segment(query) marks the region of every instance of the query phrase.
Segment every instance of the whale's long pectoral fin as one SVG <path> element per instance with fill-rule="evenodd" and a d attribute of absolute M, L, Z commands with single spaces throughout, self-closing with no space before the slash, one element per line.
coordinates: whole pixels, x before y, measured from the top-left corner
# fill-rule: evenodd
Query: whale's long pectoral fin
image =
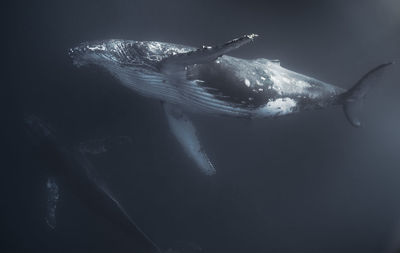
<path fill-rule="evenodd" d="M 249 35 L 245 35 L 241 37 L 229 41 L 222 45 L 212 46 L 204 46 L 195 50 L 184 53 L 173 55 L 166 58 L 161 62 L 162 67 L 169 65 L 188 66 L 186 65 L 200 64 L 210 62 L 215 60 L 219 57 L 244 45 L 254 40 L 258 35 L 256 34 L 251 34 Z"/>
<path fill-rule="evenodd" d="M 55 178 L 51 177 L 49 177 L 46 183 L 47 195 L 47 210 L 46 219 L 45 217 L 46 222 L 51 229 L 55 229 L 56 225 L 56 213 L 57 203 L 59 199 L 59 188 L 55 180 Z"/>
<path fill-rule="evenodd" d="M 164 103 L 164 107 L 169 125 L 173 134 L 174 134 L 178 141 L 183 147 L 185 151 L 190 158 L 194 160 L 201 170 L 207 175 L 211 175 L 215 174 L 215 169 L 213 165 L 210 161 L 207 155 L 204 151 L 200 143 L 194 126 L 188 117 L 178 108 L 172 105 Z"/>

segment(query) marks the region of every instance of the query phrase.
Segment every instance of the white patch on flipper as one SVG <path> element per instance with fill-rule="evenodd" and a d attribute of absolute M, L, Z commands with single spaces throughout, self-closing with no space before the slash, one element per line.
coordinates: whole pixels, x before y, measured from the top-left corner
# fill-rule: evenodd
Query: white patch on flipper
<path fill-rule="evenodd" d="M 270 100 L 267 104 L 257 110 L 256 114 L 258 117 L 269 116 L 275 116 L 288 114 L 293 112 L 297 104 L 296 101 L 288 97 L 284 98 L 279 98 L 274 100 Z"/>
<path fill-rule="evenodd" d="M 183 113 L 180 109 L 168 104 L 164 104 L 164 108 L 167 116 L 168 122 L 172 132 L 183 147 L 188 156 L 193 159 L 203 172 L 207 175 L 212 175 L 216 173 L 215 169 L 213 165 L 210 161 L 207 155 L 204 151 L 200 143 L 194 126 L 187 116 Z"/>

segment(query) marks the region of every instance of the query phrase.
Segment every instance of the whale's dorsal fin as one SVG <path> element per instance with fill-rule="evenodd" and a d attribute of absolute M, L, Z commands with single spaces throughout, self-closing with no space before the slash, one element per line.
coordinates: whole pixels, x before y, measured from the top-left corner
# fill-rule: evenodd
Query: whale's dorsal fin
<path fill-rule="evenodd" d="M 194 126 L 188 117 L 178 108 L 176 106 L 164 103 L 164 107 L 167 117 L 170 128 L 172 132 L 183 147 L 188 156 L 195 161 L 199 168 L 207 175 L 211 175 L 215 174 L 215 169 L 201 145 L 197 135 L 197 132 Z"/>
<path fill-rule="evenodd" d="M 278 59 L 274 59 L 269 61 L 271 61 L 271 62 L 275 64 L 280 65 L 280 60 Z"/>
<path fill-rule="evenodd" d="M 204 46 L 195 50 L 184 53 L 169 56 L 169 57 L 164 59 L 161 63 L 163 65 L 172 65 L 185 66 L 189 65 L 205 63 L 213 61 L 219 57 L 244 45 L 254 40 L 258 35 L 256 34 L 251 34 L 249 35 L 245 35 L 227 42 L 225 44 L 213 46 Z"/>

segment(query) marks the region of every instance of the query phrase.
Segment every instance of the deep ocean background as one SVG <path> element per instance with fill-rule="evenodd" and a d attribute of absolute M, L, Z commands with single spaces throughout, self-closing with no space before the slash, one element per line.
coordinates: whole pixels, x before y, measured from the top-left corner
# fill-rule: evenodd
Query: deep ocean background
<path fill-rule="evenodd" d="M 400 64 L 389 68 L 369 95 L 364 108 L 364 128 L 354 130 L 346 120 L 340 107 L 303 113 L 272 120 L 251 121 L 197 116 L 193 117 L 205 148 L 217 169 L 217 174 L 211 177 L 203 175 L 186 155 L 169 131 L 160 103 L 132 93 L 103 71 L 93 68 L 76 69 L 67 55 L 67 49 L 83 41 L 113 38 L 164 41 L 196 46 L 221 43 L 244 34 L 255 33 L 261 35 L 255 42 L 230 54 L 238 57 L 279 59 L 284 67 L 345 88 L 351 87 L 366 71 L 381 63 L 400 58 L 400 4 L 399 0 L 331 1 L 226 1 L 204 0 L 189 1 L 173 0 L 58 1 L 57 0 L 6 2 L 2 8 L 2 79 L 1 100 L 3 104 L 2 122 L 1 209 L 1 252 L 140 252 L 140 245 L 132 245 L 106 222 L 91 212 L 72 194 L 62 188 L 56 231 L 50 231 L 44 221 L 46 201 L 44 167 L 33 154 L 21 122 L 23 115 L 34 113 L 49 122 L 69 144 L 107 136 L 127 135 L 132 137 L 133 144 L 118 147 L 91 159 L 114 193 L 140 227 L 164 250 L 182 242 L 199 245 L 206 252 L 258 252 L 389 253 L 400 245 L 400 178 Z"/>

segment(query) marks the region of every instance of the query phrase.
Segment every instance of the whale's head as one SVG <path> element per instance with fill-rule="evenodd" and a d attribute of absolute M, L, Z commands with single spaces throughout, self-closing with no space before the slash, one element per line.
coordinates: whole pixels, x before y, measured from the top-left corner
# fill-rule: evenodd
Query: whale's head
<path fill-rule="evenodd" d="M 86 42 L 82 43 L 75 47 L 69 49 L 69 54 L 72 59 L 75 66 L 80 67 L 86 65 L 93 65 L 116 64 L 126 64 L 131 61 L 131 57 L 129 47 L 129 43 L 124 41 L 112 40 L 107 41 L 102 41 Z"/>
<path fill-rule="evenodd" d="M 69 49 L 69 54 L 72 59 L 75 66 L 80 67 L 86 65 L 99 65 L 104 67 L 121 66 L 125 66 L 156 70 L 159 62 L 165 58 L 176 54 L 189 51 L 191 49 L 184 46 L 168 43 L 149 41 L 143 41 L 121 40 L 113 39 L 111 40 L 107 40 L 82 43 L 75 47 Z"/>

